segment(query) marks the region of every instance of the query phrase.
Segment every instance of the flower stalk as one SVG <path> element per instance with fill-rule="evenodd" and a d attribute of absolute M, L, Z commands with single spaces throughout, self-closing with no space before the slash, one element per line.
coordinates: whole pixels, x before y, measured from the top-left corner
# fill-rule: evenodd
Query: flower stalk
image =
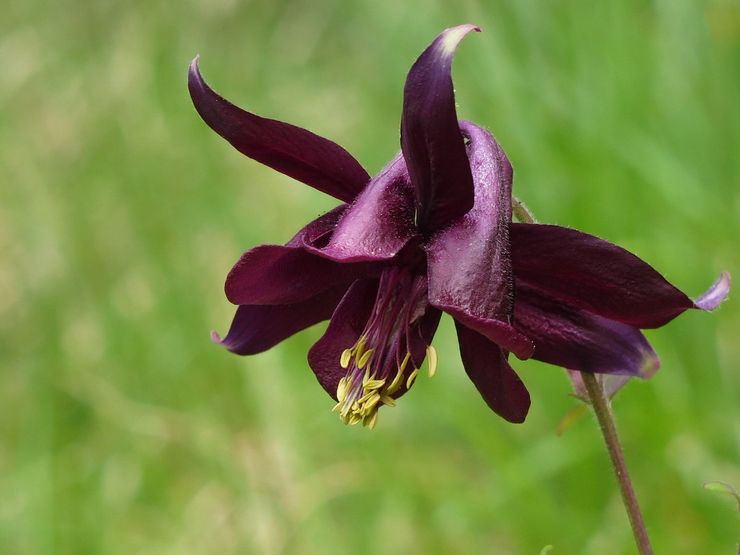
<path fill-rule="evenodd" d="M 630 479 L 622 449 L 619 440 L 612 412 L 603 390 L 595 376 L 590 373 L 582 372 L 581 375 L 587 391 L 590 402 L 596 416 L 609 453 L 617 480 L 619 484 L 623 500 L 634 535 L 640 555 L 652 555 L 652 550 L 646 528 L 635 492 Z"/>
<path fill-rule="evenodd" d="M 652 555 L 652 550 L 644 521 L 634 489 L 631 482 L 609 402 L 599 381 L 594 374 L 586 372 L 579 373 L 588 394 L 588 398 L 596 416 L 609 453 L 635 539 L 640 555 Z M 512 196 L 512 203 L 513 215 L 522 223 L 536 223 L 534 216 L 522 201 Z"/>

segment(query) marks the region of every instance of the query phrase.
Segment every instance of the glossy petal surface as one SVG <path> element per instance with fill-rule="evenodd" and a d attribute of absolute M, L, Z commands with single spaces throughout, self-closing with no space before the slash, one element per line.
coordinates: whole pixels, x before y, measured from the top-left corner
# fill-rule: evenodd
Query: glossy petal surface
<path fill-rule="evenodd" d="M 520 423 L 524 421 L 528 412 L 530 404 L 530 396 L 525 386 L 508 363 L 506 355 L 504 351 L 485 337 L 456 322 L 457 332 L 461 356 L 465 370 L 485 401 L 492 410 L 509 422 Z"/>
<path fill-rule="evenodd" d="M 282 122 L 258 116 L 233 105 L 213 91 L 201 77 L 197 57 L 190 65 L 188 85 L 193 103 L 203 120 L 216 132 L 247 156 L 297 180 L 346 202 L 350 202 L 362 189 L 369 180 L 369 176 L 359 163 L 342 147 L 307 130 Z"/>
<path fill-rule="evenodd" d="M 467 214 L 433 236 L 427 246 L 429 299 L 432 305 L 450 314 L 462 323 L 484 335 L 521 358 L 526 358 L 532 354 L 532 343 L 510 326 L 513 294 L 508 230 L 511 217 L 511 194 L 512 172 L 511 166 L 503 151 L 488 132 L 470 123 L 464 123 L 460 126 L 469 139 L 468 154 L 475 185 L 475 204 Z"/>
<path fill-rule="evenodd" d="M 413 217 L 414 213 L 413 202 L 408 176 L 403 158 L 398 156 L 377 176 L 370 183 L 341 216 L 326 246 L 308 249 L 319 256 L 341 262 L 351 262 L 387 260 L 397 255 L 416 233 Z"/>
<path fill-rule="evenodd" d="M 535 224 L 511 224 L 512 265 L 517 279 L 551 297 L 571 306 L 578 307 L 610 319 L 641 328 L 651 328 L 663 325 L 694 305 L 687 296 L 671 284 L 649 265 L 625 249 L 591 235 L 560 226 Z"/>
<path fill-rule="evenodd" d="M 307 300 L 293 304 L 258 306 L 245 305 L 238 308 L 227 335 L 222 340 L 217 333 L 211 332 L 214 341 L 226 347 L 229 351 L 242 355 L 256 354 L 266 350 L 303 329 L 329 318 L 344 293 L 345 287 L 336 287 L 325 291 Z"/>
<path fill-rule="evenodd" d="M 451 71 L 452 58 L 459 43 L 466 34 L 481 30 L 473 25 L 463 25 L 444 30 L 419 57 L 408 74 L 404 90 L 404 99 L 401 126 L 401 145 L 415 191 L 417 212 L 417 223 L 421 231 L 426 233 L 440 228 L 469 211 L 474 201 L 473 182 L 463 139 L 458 127 Z"/>
<path fill-rule="evenodd" d="M 566 305 L 556 299 L 544 295 L 517 281 L 517 298 L 514 313 L 514 325 L 532 338 L 536 346 L 533 358 L 565 368 L 586 372 L 641 376 L 646 373 L 646 369 L 657 364 L 657 356 L 639 329 Z"/>
<path fill-rule="evenodd" d="M 242 305 L 267 305 L 296 303 L 305 300 L 339 284 L 347 286 L 358 277 L 368 273 L 369 269 L 366 264 L 341 264 L 317 256 L 302 249 L 278 245 L 262 245 L 246 252 L 239 260 L 228 274 L 225 286 L 226 296 L 231 303 Z"/>

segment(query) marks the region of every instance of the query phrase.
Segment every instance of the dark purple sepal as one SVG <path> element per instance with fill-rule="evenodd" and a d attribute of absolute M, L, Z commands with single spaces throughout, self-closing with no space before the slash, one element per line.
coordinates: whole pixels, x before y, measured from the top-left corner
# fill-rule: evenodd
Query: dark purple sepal
<path fill-rule="evenodd" d="M 532 342 L 510 325 L 513 298 L 509 240 L 509 223 L 511 219 L 511 198 L 512 168 L 503 151 L 488 132 L 468 122 L 461 122 L 461 130 L 470 141 L 468 151 L 475 187 L 475 204 L 465 215 L 431 237 L 426 246 L 427 253 L 429 300 L 432 305 L 451 314 L 457 320 L 487 337 L 520 358 L 526 358 L 532 354 Z"/>
<path fill-rule="evenodd" d="M 324 246 L 329 240 L 340 219 L 350 205 L 342 204 L 315 219 L 302 228 L 300 231 L 285 244 L 289 247 L 305 247 L 303 246 L 315 247 Z"/>
<path fill-rule="evenodd" d="M 517 280 L 516 287 L 517 294 L 514 312 L 514 325 L 534 341 L 536 346 L 533 358 L 544 362 L 579 371 L 634 376 L 642 376 L 658 363 L 656 354 L 639 329 L 616 321 L 610 320 L 575 307 L 567 306 L 557 299 L 545 296 L 541 292 L 529 288 Z"/>
<path fill-rule="evenodd" d="M 401 145 L 415 191 L 417 214 L 417 225 L 424 234 L 441 228 L 451 221 L 465 214 L 474 204 L 473 183 L 463 140 L 458 125 L 451 72 L 452 59 L 459 43 L 466 34 L 481 30 L 473 25 L 461 25 L 444 30 L 420 56 L 410 70 L 405 84 L 401 130 Z"/>
<path fill-rule="evenodd" d="M 369 317 L 375 301 L 378 285 L 377 280 L 363 280 L 354 282 L 341 300 L 331 316 L 330 322 L 323 336 L 313 345 L 308 354 L 308 361 L 319 382 L 329 395 L 336 400 L 338 382 L 347 374 L 347 369 L 341 367 L 340 360 L 343 351 L 354 346 L 363 331 Z"/>
<path fill-rule="evenodd" d="M 512 223 L 511 229 L 512 264 L 517 280 L 565 304 L 578 307 L 603 317 L 641 328 L 659 328 L 695 304 L 686 295 L 671 284 L 649 265 L 625 249 L 591 235 L 576 230 L 554 225 Z"/>
<path fill-rule="evenodd" d="M 415 234 L 413 198 L 410 192 L 410 185 L 403 158 L 399 155 L 382 171 L 374 178 L 342 215 L 326 245 L 309 248 L 311 253 L 339 262 L 354 262 L 387 260 L 397 255 Z"/>
<path fill-rule="evenodd" d="M 198 66 L 198 57 L 190 64 L 188 84 L 192 100 L 200 116 L 213 130 L 224 138 L 243 154 L 280 172 L 346 202 L 350 202 L 362 189 L 369 180 L 369 176 L 359 163 L 342 147 L 309 131 L 280 121 L 264 118 L 246 111 L 232 104 L 213 91 L 202 78 Z"/>
<path fill-rule="evenodd" d="M 489 407 L 497 414 L 510 422 L 517 423 L 524 422 L 530 406 L 530 395 L 521 380 L 508 363 L 506 353 L 499 347 L 480 334 L 456 322 L 459 346 L 462 361 L 468 375 Z"/>
<path fill-rule="evenodd" d="M 258 306 L 249 305 L 239 306 L 227 335 L 222 340 L 216 332 L 212 332 L 212 339 L 234 353 L 241 355 L 253 355 L 267 350 L 287 338 L 304 329 L 329 318 L 345 292 L 346 286 L 329 289 L 307 300 L 293 304 Z"/>
<path fill-rule="evenodd" d="M 340 264 L 307 252 L 302 249 L 278 245 L 262 245 L 246 252 L 239 260 L 228 274 L 225 285 L 225 293 L 230 302 L 240 305 L 268 305 L 296 303 L 308 299 L 329 288 L 342 284 L 347 288 L 357 277 L 365 275 L 372 269 L 366 264 Z"/>

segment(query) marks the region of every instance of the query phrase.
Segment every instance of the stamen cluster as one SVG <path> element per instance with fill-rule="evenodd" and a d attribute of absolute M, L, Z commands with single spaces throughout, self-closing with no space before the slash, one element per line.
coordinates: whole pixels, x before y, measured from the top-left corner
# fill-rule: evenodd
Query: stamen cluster
<path fill-rule="evenodd" d="M 372 315 L 355 345 L 343 351 L 340 357 L 340 366 L 348 372 L 339 382 L 337 389 L 337 404 L 334 408 L 344 423 L 352 425 L 362 422 L 364 426 L 372 428 L 376 425 L 378 409 L 381 405 L 395 406 L 395 396 L 411 387 L 420 371 L 414 364 L 411 350 L 412 340 L 409 336 L 410 325 L 423 314 L 426 289 L 423 280 L 402 269 L 392 268 L 382 273 Z M 433 375 L 436 369 L 436 353 L 432 346 L 426 346 L 426 353 L 429 358 L 429 375 Z"/>

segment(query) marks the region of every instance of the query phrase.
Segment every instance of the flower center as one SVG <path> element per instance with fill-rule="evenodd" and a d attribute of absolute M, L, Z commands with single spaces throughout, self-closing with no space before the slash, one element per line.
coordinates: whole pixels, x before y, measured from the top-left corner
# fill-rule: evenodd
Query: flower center
<path fill-rule="evenodd" d="M 395 406 L 395 398 L 410 388 L 419 373 L 412 356 L 412 326 L 424 313 L 427 307 L 426 292 L 426 281 L 423 276 L 414 276 L 407 268 L 391 267 L 382 273 L 374 306 L 365 328 L 355 344 L 341 353 L 340 366 L 348 371 L 339 382 L 337 390 L 338 403 L 335 407 L 344 423 L 352 425 L 362 422 L 364 426 L 371 428 L 375 427 L 379 407 L 383 405 Z M 429 359 L 429 375 L 433 375 L 436 369 L 436 353 L 432 347 L 424 345 Z"/>

